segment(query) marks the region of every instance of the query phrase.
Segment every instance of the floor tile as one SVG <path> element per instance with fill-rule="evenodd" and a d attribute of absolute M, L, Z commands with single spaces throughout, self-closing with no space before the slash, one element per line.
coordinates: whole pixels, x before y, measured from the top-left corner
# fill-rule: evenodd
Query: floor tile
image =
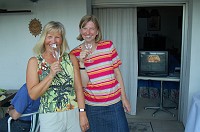
<path fill-rule="evenodd" d="M 174 118 L 171 114 L 161 111 L 157 112 L 153 118 L 152 113 L 156 110 L 149 109 L 145 110 L 144 107 L 148 105 L 150 105 L 155 106 L 159 104 L 159 99 L 154 99 L 138 98 L 137 105 L 137 113 L 136 115 L 132 115 L 126 114 L 127 120 L 133 122 L 151 122 L 152 127 L 153 131 L 154 132 L 184 132 L 184 127 L 183 123 L 178 121 L 177 118 L 178 110 L 176 109 L 171 109 L 170 111 L 176 114 Z M 169 104 L 172 102 L 169 102 L 165 101 L 165 105 L 168 106 L 173 106 L 173 104 Z"/>

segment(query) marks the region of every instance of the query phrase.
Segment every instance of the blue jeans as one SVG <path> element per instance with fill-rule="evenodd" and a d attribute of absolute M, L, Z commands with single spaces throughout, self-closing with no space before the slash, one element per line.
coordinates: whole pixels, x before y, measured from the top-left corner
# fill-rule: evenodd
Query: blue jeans
<path fill-rule="evenodd" d="M 94 106 L 86 105 L 86 111 L 90 126 L 90 129 L 86 132 L 129 132 L 128 124 L 127 121 L 124 110 L 122 104 L 121 100 L 120 102 L 117 103 L 109 106 Z"/>
<path fill-rule="evenodd" d="M 14 121 L 13 119 L 11 122 L 11 132 L 29 132 L 31 124 L 32 123 L 21 122 L 18 120 Z M 7 116 L 1 119 L 0 120 L 0 132 L 8 132 L 8 128 L 6 127 L 8 127 L 7 123 L 8 119 L 10 116 Z"/>

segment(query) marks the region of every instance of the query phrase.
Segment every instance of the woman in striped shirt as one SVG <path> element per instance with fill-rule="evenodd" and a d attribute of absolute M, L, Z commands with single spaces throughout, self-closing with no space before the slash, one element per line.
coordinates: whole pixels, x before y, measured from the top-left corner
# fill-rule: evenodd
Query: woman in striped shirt
<path fill-rule="evenodd" d="M 124 110 L 130 113 L 130 105 L 125 93 L 125 89 L 121 73 L 119 67 L 122 63 L 114 46 L 112 41 L 106 40 L 102 41 L 102 35 L 100 27 L 98 21 L 96 17 L 92 15 L 85 15 L 81 20 L 79 26 L 80 33 L 77 39 L 84 42 L 70 52 L 78 58 L 79 62 L 81 75 L 84 88 L 84 92 L 86 103 L 86 112 L 89 120 L 90 128 L 87 132 L 127 132 L 129 131 L 127 122 Z M 88 49 L 88 44 L 92 45 L 92 49 Z"/>

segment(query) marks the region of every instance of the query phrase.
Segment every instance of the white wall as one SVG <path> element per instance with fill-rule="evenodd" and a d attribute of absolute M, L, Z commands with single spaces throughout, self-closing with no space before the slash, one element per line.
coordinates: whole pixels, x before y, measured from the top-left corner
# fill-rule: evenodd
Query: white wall
<path fill-rule="evenodd" d="M 80 20 L 82 16 L 86 14 L 86 0 L 57 0 L 59 1 L 51 0 L 40 0 L 36 3 L 34 3 L 29 0 L 0 0 L 0 9 L 6 9 L 10 10 L 19 9 L 25 9 L 33 11 L 30 13 L 5 14 L 0 14 L 0 47 L 1 45 L 0 52 L 0 88 L 11 89 L 19 89 L 26 80 L 26 69 L 27 63 L 29 58 L 34 55 L 32 49 L 39 38 L 39 36 L 36 37 L 31 34 L 28 27 L 31 20 L 35 18 L 39 19 L 43 26 L 48 22 L 52 20 L 59 21 L 65 25 L 66 31 L 66 36 L 71 50 L 80 43 L 75 39 L 78 35 L 78 25 Z"/>

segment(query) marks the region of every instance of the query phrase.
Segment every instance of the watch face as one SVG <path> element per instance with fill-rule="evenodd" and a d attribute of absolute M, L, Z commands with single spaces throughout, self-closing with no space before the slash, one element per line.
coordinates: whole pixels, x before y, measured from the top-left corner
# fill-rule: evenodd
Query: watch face
<path fill-rule="evenodd" d="M 81 112 L 85 111 L 85 109 L 79 109 L 79 112 Z"/>
<path fill-rule="evenodd" d="M 38 19 L 35 18 L 31 20 L 29 24 L 29 30 L 31 34 L 35 36 L 35 37 L 41 33 L 42 29 L 42 25 L 39 20 L 39 19 Z"/>

